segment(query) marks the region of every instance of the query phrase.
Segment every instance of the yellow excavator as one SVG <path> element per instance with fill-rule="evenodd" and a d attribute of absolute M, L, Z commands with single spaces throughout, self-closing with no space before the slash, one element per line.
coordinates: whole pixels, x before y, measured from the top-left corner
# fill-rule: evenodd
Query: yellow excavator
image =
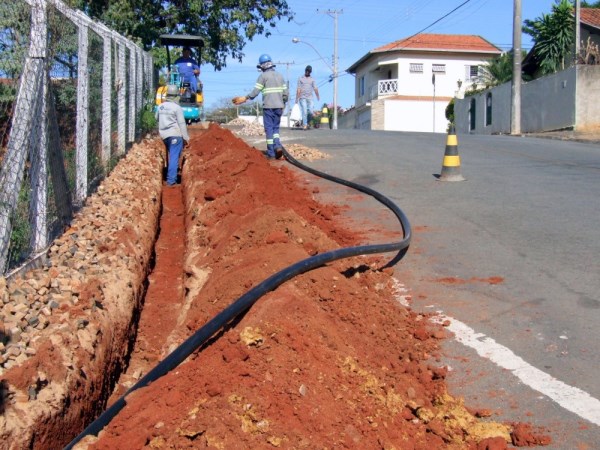
<path fill-rule="evenodd" d="M 168 86 L 173 85 L 179 89 L 179 104 L 183 110 L 185 119 L 188 124 L 199 122 L 203 119 L 204 113 L 204 104 L 203 87 L 202 82 L 198 80 L 196 92 L 193 92 L 189 82 L 185 82 L 180 75 L 175 64 L 171 65 L 170 47 L 173 46 L 193 49 L 197 50 L 196 60 L 199 66 L 201 63 L 201 49 L 204 44 L 203 40 L 197 36 L 180 34 L 182 35 L 160 35 L 160 41 L 161 45 L 165 46 L 167 55 L 167 80 L 165 85 L 158 87 L 155 100 L 155 109 L 165 100 Z"/>

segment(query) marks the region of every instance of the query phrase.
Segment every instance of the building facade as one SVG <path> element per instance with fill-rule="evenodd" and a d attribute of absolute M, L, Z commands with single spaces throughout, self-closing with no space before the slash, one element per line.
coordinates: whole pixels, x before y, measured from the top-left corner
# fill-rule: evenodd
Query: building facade
<path fill-rule="evenodd" d="M 466 35 L 419 34 L 414 36 L 394 42 L 372 50 L 348 68 L 347 72 L 355 74 L 355 106 L 350 123 L 346 122 L 344 126 L 363 129 L 397 131 L 446 132 L 448 123 L 445 117 L 445 109 L 451 99 L 458 96 L 478 80 L 481 66 L 491 59 L 500 55 L 501 50 L 479 36 Z"/>

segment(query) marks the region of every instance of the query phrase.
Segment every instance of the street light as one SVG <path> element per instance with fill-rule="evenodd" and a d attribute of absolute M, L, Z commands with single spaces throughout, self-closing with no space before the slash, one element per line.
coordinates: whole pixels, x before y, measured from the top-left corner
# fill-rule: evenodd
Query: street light
<path fill-rule="evenodd" d="M 319 57 L 326 65 L 332 72 L 332 76 L 334 83 L 334 88 L 333 111 L 333 124 L 332 128 L 337 130 L 337 65 L 334 61 L 334 66 L 332 67 L 328 62 L 319 52 L 313 45 L 296 37 L 295 36 L 292 40 L 293 43 L 301 43 L 305 44 L 309 46 L 316 52 Z M 337 58 L 334 55 L 334 60 Z"/>
<path fill-rule="evenodd" d="M 329 64 L 327 60 L 323 57 L 313 45 L 305 41 L 303 41 L 296 37 L 295 36 L 292 40 L 293 43 L 302 43 L 307 45 L 311 47 L 317 54 L 320 58 L 327 66 L 332 72 L 333 74 L 334 70 L 333 67 Z"/>

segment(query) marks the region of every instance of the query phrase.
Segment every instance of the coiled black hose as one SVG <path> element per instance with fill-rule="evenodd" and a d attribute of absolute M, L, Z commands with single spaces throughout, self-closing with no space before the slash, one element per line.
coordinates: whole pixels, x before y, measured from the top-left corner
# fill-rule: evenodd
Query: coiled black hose
<path fill-rule="evenodd" d="M 126 405 L 126 398 L 128 394 L 147 385 L 161 377 L 179 365 L 191 354 L 206 342 L 220 330 L 250 308 L 261 297 L 296 276 L 334 261 L 355 256 L 396 251 L 396 256 L 386 264 L 386 268 L 396 263 L 407 253 L 411 238 L 411 229 L 408 219 L 402 210 L 385 196 L 367 187 L 320 172 L 299 162 L 284 149 L 284 157 L 292 164 L 303 170 L 325 179 L 356 189 L 373 197 L 386 206 L 395 214 L 399 221 L 403 232 L 403 238 L 398 242 L 343 248 L 320 254 L 302 260 L 274 274 L 247 292 L 218 314 L 192 335 L 129 389 L 112 405 L 107 409 L 64 448 L 70 449 L 87 435 L 97 435 Z"/>

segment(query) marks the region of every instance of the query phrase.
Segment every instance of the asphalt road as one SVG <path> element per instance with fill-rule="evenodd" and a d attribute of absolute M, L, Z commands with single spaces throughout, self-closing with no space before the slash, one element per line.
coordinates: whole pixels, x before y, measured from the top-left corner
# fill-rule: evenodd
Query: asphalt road
<path fill-rule="evenodd" d="M 466 181 L 444 183 L 435 177 L 441 170 L 448 135 L 348 130 L 281 130 L 283 144 L 299 143 L 326 152 L 332 158 L 310 162 L 311 167 L 373 188 L 396 202 L 408 216 L 415 234 L 408 254 L 396 268 L 396 275 L 412 295 L 411 307 L 416 310 L 440 312 L 450 317 L 457 337 L 445 343 L 445 363 L 453 368 L 449 383 L 454 394 L 464 396 L 468 404 L 494 410 L 493 420 L 519 420 L 545 427 L 555 442 L 547 449 L 600 448 L 600 354 L 597 349 L 600 338 L 600 145 L 529 137 L 458 135 L 460 170 Z M 396 227 L 393 217 L 387 216 L 380 205 L 358 200 L 344 188 L 323 188 L 322 197 L 350 205 L 354 219 L 377 222 L 373 230 Z M 264 137 L 244 139 L 261 150 L 264 146 Z"/>

